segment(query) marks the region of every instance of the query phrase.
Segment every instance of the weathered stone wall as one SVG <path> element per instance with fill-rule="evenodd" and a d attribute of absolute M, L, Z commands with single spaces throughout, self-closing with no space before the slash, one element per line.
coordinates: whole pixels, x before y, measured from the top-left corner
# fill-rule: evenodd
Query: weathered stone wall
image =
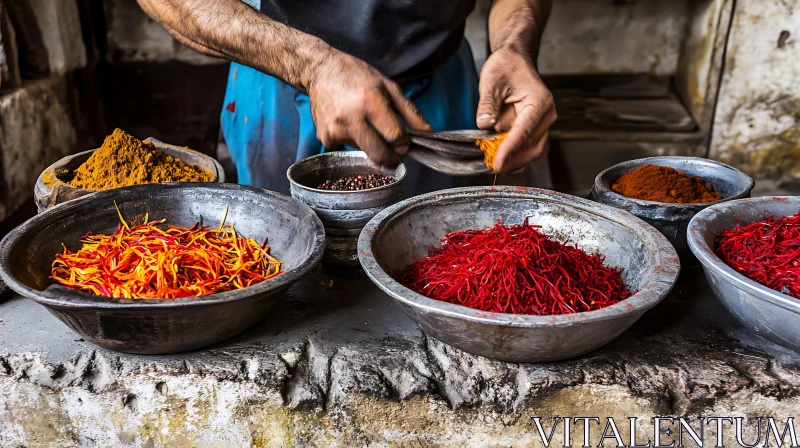
<path fill-rule="evenodd" d="M 76 0 L 51 1 L 47 0 L 27 0 L 23 2 L 5 3 L 9 7 L 10 25 L 15 28 L 15 44 L 21 51 L 13 57 L 19 57 L 19 66 L 24 78 L 22 84 L 0 89 L 0 222 L 31 199 L 34 182 L 44 168 L 59 158 L 77 151 L 80 147 L 78 136 L 85 123 L 80 104 L 83 98 L 79 92 L 82 81 L 74 76 L 75 71 L 87 66 L 87 57 Z"/>
<path fill-rule="evenodd" d="M 758 176 L 800 178 L 800 83 L 796 82 L 800 74 L 800 5 L 796 2 L 765 2 L 754 0 L 739 0 L 736 5 L 729 37 L 720 94 L 714 121 L 711 156 L 734 164 Z"/>
<path fill-rule="evenodd" d="M 543 38 L 539 58 L 539 68 L 543 75 L 620 73 L 649 73 L 660 76 L 675 75 L 691 2 L 684 0 L 650 0 L 621 2 L 612 0 L 558 0 L 553 3 L 552 13 Z M 466 35 L 472 46 L 476 62 L 479 68 L 487 56 L 486 20 L 491 0 L 478 0 L 474 11 L 468 21 Z"/>

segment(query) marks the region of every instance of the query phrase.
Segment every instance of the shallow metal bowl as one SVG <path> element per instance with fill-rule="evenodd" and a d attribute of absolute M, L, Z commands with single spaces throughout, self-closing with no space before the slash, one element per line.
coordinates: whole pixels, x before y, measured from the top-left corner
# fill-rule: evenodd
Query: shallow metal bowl
<path fill-rule="evenodd" d="M 783 216 L 796 214 L 800 209 L 800 197 L 760 197 L 733 201 L 713 205 L 698 213 L 689 223 L 688 240 L 691 249 L 702 265 L 707 279 L 715 295 L 729 312 L 741 323 L 753 332 L 774 342 L 800 352 L 800 300 L 784 294 L 753 281 L 731 268 L 715 255 L 714 250 L 716 237 L 725 230 L 736 227 L 739 223 L 746 224 L 764 219 L 766 215 Z"/>
<path fill-rule="evenodd" d="M 358 247 L 360 262 L 371 279 L 397 302 L 401 307 L 427 334 L 468 352 L 495 359 L 516 362 L 537 362 L 564 359 L 587 353 L 615 339 L 649 309 L 656 305 L 672 288 L 678 276 L 680 265 L 675 251 L 664 236 L 630 213 L 583 199 L 546 190 L 517 187 L 469 187 L 446 190 L 410 198 L 381 212 L 366 225 L 360 236 Z M 559 316 L 533 316 L 485 312 L 428 298 L 407 288 L 393 278 L 413 261 L 424 257 L 429 247 L 440 245 L 440 239 L 449 232 L 490 227 L 501 219 L 506 224 L 520 223 L 528 216 L 531 223 L 542 225 L 545 233 L 562 242 L 567 240 L 588 252 L 597 252 L 605 255 L 607 265 L 623 268 L 622 278 L 635 294 L 627 300 L 600 310 Z"/>
<path fill-rule="evenodd" d="M 655 227 L 666 236 L 676 249 L 685 267 L 697 263 L 689 248 L 686 237 L 688 223 L 696 213 L 710 205 L 750 196 L 751 191 L 755 184 L 752 178 L 737 169 L 722 163 L 702 158 L 674 156 L 665 156 L 639 159 L 623 162 L 606 169 L 597 175 L 591 194 L 594 200 L 632 213 Z M 611 191 L 611 186 L 623 175 L 645 164 L 649 164 L 672 167 L 685 173 L 690 176 L 699 176 L 712 184 L 715 190 L 723 199 L 713 202 L 698 204 L 674 204 L 641 200 L 627 197 Z"/>
<path fill-rule="evenodd" d="M 67 183 L 74 175 L 74 171 L 81 165 L 88 160 L 97 149 L 93 149 L 64 157 L 57 161 L 44 170 L 37 179 L 34 188 L 34 199 L 39 213 L 50 207 L 95 192 L 94 190 L 74 187 Z M 197 166 L 212 174 L 210 182 L 225 183 L 224 172 L 219 162 L 214 158 L 191 149 L 165 143 L 151 137 L 143 141 L 152 143 L 157 149 L 172 157 L 178 158 L 188 164 Z"/>
<path fill-rule="evenodd" d="M 10 232 L 0 243 L 0 277 L 16 292 L 41 304 L 86 339 L 109 349 L 134 353 L 152 354 L 178 352 L 206 346 L 236 335 L 261 319 L 291 285 L 315 266 L 321 259 L 325 242 L 323 226 L 311 209 L 301 202 L 280 194 L 233 184 L 179 183 L 143 185 L 94 193 L 46 210 Z M 188 227 L 199 221 L 212 226 L 218 226 L 229 207 L 226 222 L 234 225 L 238 233 L 260 242 L 267 238 L 272 254 L 284 263 L 281 275 L 244 289 L 205 296 L 168 300 L 114 299 L 51 285 L 49 277 L 55 254 L 62 251 L 62 242 L 72 251 L 80 247 L 79 239 L 88 232 L 109 234 L 114 232 L 119 222 L 115 202 L 128 222 L 141 223 L 147 213 L 152 220 L 166 218 L 169 224 Z"/>
<path fill-rule="evenodd" d="M 401 163 L 394 172 L 388 171 L 374 164 L 363 151 L 335 151 L 312 156 L 293 164 L 287 171 L 292 196 L 315 208 L 331 210 L 358 210 L 385 206 L 395 202 L 403 196 L 404 181 L 406 174 L 406 167 Z M 378 173 L 394 177 L 396 182 L 382 187 L 365 190 L 351 191 L 333 191 L 314 188 L 325 180 L 360 174 L 378 174 Z"/>

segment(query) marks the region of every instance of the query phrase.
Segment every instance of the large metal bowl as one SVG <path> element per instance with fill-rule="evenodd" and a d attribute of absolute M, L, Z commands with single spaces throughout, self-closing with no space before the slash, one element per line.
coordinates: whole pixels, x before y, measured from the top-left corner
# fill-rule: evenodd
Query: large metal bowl
<path fill-rule="evenodd" d="M 663 156 L 646 158 L 622 162 L 603 171 L 597 175 L 591 194 L 594 200 L 632 213 L 655 227 L 666 236 L 676 249 L 684 266 L 697 265 L 697 261 L 692 255 L 686 239 L 686 233 L 689 222 L 696 213 L 710 205 L 746 197 L 748 197 L 755 184 L 752 178 L 737 169 L 722 163 L 702 158 L 675 156 Z M 650 164 L 671 167 L 684 172 L 690 176 L 698 176 L 710 182 L 723 199 L 718 201 L 700 204 L 673 204 L 642 200 L 626 197 L 612 191 L 611 186 L 623 175 L 645 164 Z"/>
<path fill-rule="evenodd" d="M 16 292 L 41 304 L 86 339 L 109 349 L 133 353 L 152 354 L 178 352 L 206 346 L 236 335 L 261 319 L 291 285 L 315 266 L 321 259 L 325 242 L 323 226 L 310 208 L 296 200 L 280 194 L 234 184 L 180 183 L 136 186 L 94 193 L 46 210 L 10 232 L 0 243 L 0 277 Z M 54 255 L 62 251 L 62 241 L 71 251 L 80 248 L 79 238 L 88 232 L 113 234 L 119 222 L 115 202 L 126 219 L 140 223 L 147 212 L 152 219 L 166 218 L 169 225 L 190 226 L 199 221 L 214 226 L 220 224 L 228 206 L 227 223 L 233 224 L 240 234 L 260 242 L 267 238 L 273 255 L 284 263 L 283 274 L 248 288 L 204 296 L 169 300 L 113 299 L 51 285 L 49 277 Z"/>
<path fill-rule="evenodd" d="M 764 219 L 766 215 L 783 216 L 796 214 L 800 209 L 800 197 L 760 197 L 716 204 L 698 213 L 689 224 L 688 238 L 689 246 L 702 265 L 713 292 L 723 305 L 739 322 L 752 331 L 776 343 L 800 352 L 800 300 L 766 287 L 740 274 L 723 262 L 714 252 L 715 238 L 725 230 L 735 227 L 739 223 L 746 224 Z"/>
<path fill-rule="evenodd" d="M 583 199 L 547 190 L 517 187 L 469 187 L 446 190 L 414 197 L 394 205 L 381 212 L 365 226 L 358 243 L 359 258 L 368 276 L 400 306 L 427 334 L 465 351 L 495 359 L 516 362 L 535 362 L 559 360 L 577 356 L 596 349 L 616 338 L 671 290 L 677 278 L 680 267 L 676 252 L 663 235 L 630 213 Z M 485 312 L 428 298 L 405 287 L 393 277 L 414 260 L 424 257 L 431 246 L 439 246 L 441 238 L 449 232 L 490 227 L 500 219 L 507 224 L 520 223 L 528 216 L 531 222 L 543 226 L 543 231 L 558 240 L 576 243 L 582 250 L 604 254 L 608 265 L 623 268 L 622 278 L 635 294 L 627 300 L 600 310 L 557 316 L 533 316 Z"/>
<path fill-rule="evenodd" d="M 96 191 L 72 186 L 67 183 L 74 175 L 74 171 L 81 165 L 88 160 L 97 149 L 93 149 L 64 157 L 46 168 L 38 177 L 34 187 L 34 199 L 39 213 L 58 204 L 90 194 Z M 152 143 L 159 150 L 170 156 L 181 160 L 188 164 L 196 166 L 212 174 L 209 182 L 225 182 L 224 172 L 219 162 L 214 158 L 188 148 L 165 143 L 151 137 L 143 141 Z"/>

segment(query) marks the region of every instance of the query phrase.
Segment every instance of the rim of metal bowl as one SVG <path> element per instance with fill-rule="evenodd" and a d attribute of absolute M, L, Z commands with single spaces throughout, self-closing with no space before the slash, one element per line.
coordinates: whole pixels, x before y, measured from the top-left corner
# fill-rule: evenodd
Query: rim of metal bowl
<path fill-rule="evenodd" d="M 748 195 L 755 185 L 755 181 L 748 175 L 732 166 L 713 160 L 700 157 L 682 156 L 657 156 L 630 160 L 616 164 L 603 170 L 595 177 L 594 188 L 597 192 L 612 198 L 618 201 L 624 201 L 645 206 L 657 206 L 669 208 L 692 208 L 703 209 L 711 205 L 725 202 L 742 198 Z M 648 163 L 661 166 L 669 166 L 667 165 L 659 165 L 658 161 L 665 160 L 687 160 L 714 166 L 726 170 L 730 170 L 748 180 L 748 185 L 745 190 L 733 196 L 728 197 L 724 197 L 716 201 L 701 203 L 669 203 L 645 200 L 624 196 L 613 191 L 610 184 L 602 180 L 609 172 L 617 169 L 622 165 L 634 165 L 637 167 Z"/>
<path fill-rule="evenodd" d="M 556 327 L 612 319 L 634 312 L 643 312 L 653 307 L 669 293 L 677 280 L 680 269 L 680 264 L 677 253 L 666 237 L 644 221 L 626 211 L 585 199 L 549 190 L 535 188 L 503 186 L 499 187 L 468 187 L 456 188 L 425 194 L 407 199 L 387 208 L 374 217 L 361 232 L 358 243 L 358 253 L 363 269 L 375 284 L 394 299 L 426 312 L 475 322 L 516 327 Z M 474 197 L 474 192 L 485 192 L 487 197 L 525 198 L 543 200 L 564 204 L 589 212 L 601 210 L 607 218 L 614 218 L 618 221 L 628 221 L 639 227 L 644 236 L 649 238 L 657 258 L 654 264 L 654 272 L 646 283 L 634 294 L 626 300 L 599 310 L 554 316 L 538 316 L 488 312 L 432 299 L 417 293 L 403 285 L 382 269 L 375 258 L 372 248 L 372 241 L 377 232 L 391 221 L 404 215 L 423 203 L 458 197 Z"/>
<path fill-rule="evenodd" d="M 800 300 L 763 285 L 750 279 L 732 268 L 718 257 L 702 236 L 702 228 L 708 223 L 714 221 L 718 213 L 735 207 L 740 204 L 772 202 L 777 201 L 790 201 L 797 202 L 800 207 L 800 197 L 788 196 L 766 196 L 754 198 L 747 198 L 721 203 L 705 209 L 695 215 L 688 225 L 687 236 L 689 246 L 691 250 L 705 268 L 713 270 L 722 275 L 741 289 L 779 306 L 790 309 L 796 313 L 800 308 Z"/>
<path fill-rule="evenodd" d="M 170 183 L 138 185 L 93 193 L 55 206 L 33 217 L 10 232 L 0 242 L 0 278 L 14 291 L 45 305 L 66 308 L 74 308 L 129 309 L 134 307 L 138 310 L 188 307 L 224 303 L 244 299 L 289 285 L 304 276 L 321 261 L 325 245 L 325 235 L 322 223 L 310 207 L 298 200 L 282 194 L 257 188 L 235 184 L 207 183 L 183 183 Z M 89 202 L 101 202 L 111 200 L 126 192 L 131 193 L 152 188 L 167 189 L 205 188 L 214 191 L 226 190 L 234 192 L 243 190 L 273 198 L 281 202 L 290 203 L 304 211 L 307 216 L 301 216 L 301 222 L 310 222 L 314 229 L 315 238 L 311 252 L 307 260 L 296 267 L 276 277 L 242 289 L 201 296 L 172 299 L 117 299 L 105 296 L 99 296 L 62 287 L 57 297 L 44 291 L 29 287 L 7 273 L 5 267 L 9 262 L 11 249 L 22 235 L 21 230 L 40 225 L 54 215 L 61 217 L 72 214 L 73 210 Z"/>
<path fill-rule="evenodd" d="M 396 172 L 402 169 L 402 173 L 398 177 L 392 176 L 397 181 L 380 187 L 361 190 L 327 190 L 310 187 L 302 184 L 294 179 L 293 172 L 298 169 L 301 164 L 306 164 L 318 158 L 335 157 L 349 157 L 370 159 L 364 151 L 356 150 L 348 150 L 344 151 L 335 151 L 319 154 L 305 158 L 291 165 L 287 170 L 286 175 L 291 185 L 304 190 L 320 194 L 333 195 L 352 195 L 361 193 L 379 191 L 392 188 L 404 181 L 407 174 L 407 169 L 402 162 L 395 170 Z"/>

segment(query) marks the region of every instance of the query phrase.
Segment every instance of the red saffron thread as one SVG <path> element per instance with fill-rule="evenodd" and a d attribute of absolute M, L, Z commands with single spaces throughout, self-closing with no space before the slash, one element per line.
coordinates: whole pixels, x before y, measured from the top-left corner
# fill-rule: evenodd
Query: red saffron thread
<path fill-rule="evenodd" d="M 715 253 L 730 267 L 752 280 L 779 292 L 800 299 L 800 213 L 794 215 L 783 217 L 768 216 L 763 220 L 724 231 L 717 239 Z"/>
<path fill-rule="evenodd" d="M 624 300 L 633 295 L 620 277 L 621 270 L 604 266 L 604 257 L 598 254 L 590 255 L 576 247 L 553 241 L 539 231 L 541 226 L 529 224 L 527 217 L 522 225 L 503 226 L 501 221 L 490 229 L 452 232 L 441 239 L 442 248 L 430 248 L 427 257 L 414 262 L 405 268 L 397 280 L 416 292 L 431 298 L 480 310 L 503 313 L 537 315 L 559 315 L 600 309 Z"/>

